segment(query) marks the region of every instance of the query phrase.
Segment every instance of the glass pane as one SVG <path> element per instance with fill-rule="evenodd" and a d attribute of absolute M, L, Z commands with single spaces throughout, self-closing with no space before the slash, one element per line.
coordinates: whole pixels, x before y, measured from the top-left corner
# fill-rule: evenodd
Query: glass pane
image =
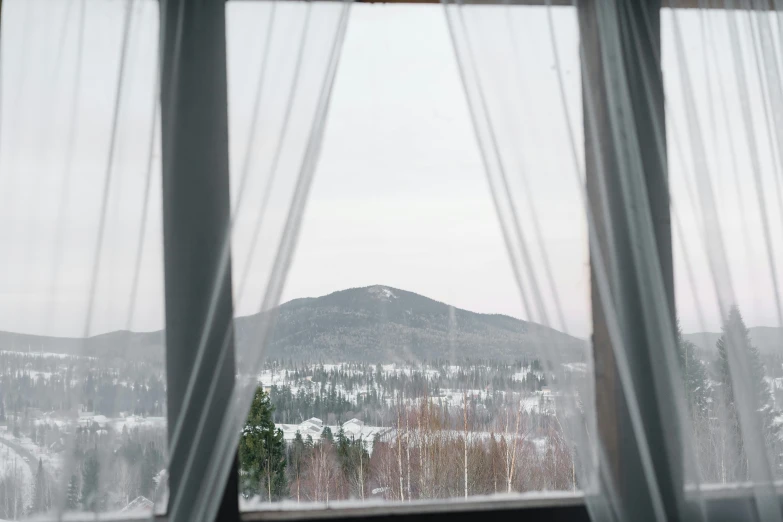
<path fill-rule="evenodd" d="M 591 451 L 578 445 L 573 426 L 584 427 L 592 410 L 589 290 L 586 223 L 580 200 L 582 169 L 576 166 L 561 103 L 546 9 L 522 7 L 468 8 L 478 53 L 500 139 L 500 153 L 508 165 L 509 195 L 518 207 L 521 232 L 528 238 L 529 260 L 516 262 L 524 281 L 517 282 L 487 180 L 442 6 L 353 5 L 333 91 L 325 133 L 294 256 L 278 308 L 262 309 L 285 218 L 311 120 L 293 110 L 287 131 L 282 122 L 306 13 L 277 12 L 273 28 L 292 36 L 286 53 L 273 52 L 281 35 L 273 34 L 267 74 L 278 66 L 282 94 L 262 91 L 257 128 L 266 138 L 249 138 L 266 37 L 256 29 L 270 23 L 270 3 L 229 3 L 229 72 L 233 189 L 240 185 L 249 142 L 258 144 L 252 155 L 260 165 L 248 171 L 247 197 L 235 194 L 234 266 L 239 357 L 264 349 L 262 364 L 252 369 L 254 402 L 239 444 L 243 510 L 265 509 L 269 500 L 293 508 L 306 503 L 437 500 L 509 493 L 578 490 Z M 553 20 L 576 143 L 582 143 L 576 11 L 554 9 Z M 270 195 L 270 223 L 251 259 L 253 229 L 278 138 L 289 133 Z M 305 76 L 322 58 L 306 47 L 300 71 Z M 256 326 L 271 314 L 277 319 L 266 345 Z M 319 90 L 302 79 L 297 96 L 306 101 Z M 333 16 L 313 2 L 310 23 Z M 536 304 L 531 286 L 539 285 L 542 306 Z M 503 36 L 493 39 L 491 29 L 499 29 Z"/>
<path fill-rule="evenodd" d="M 677 308 L 681 327 L 680 357 L 684 374 L 683 387 L 689 410 L 689 433 L 695 457 L 688 470 L 690 483 L 768 482 L 783 477 L 780 465 L 781 353 L 783 334 L 780 303 L 783 207 L 781 196 L 781 108 L 779 68 L 780 46 L 777 17 L 773 12 L 717 10 L 664 10 L 662 21 L 663 64 L 667 96 L 667 133 L 672 197 Z"/>
<path fill-rule="evenodd" d="M 59 511 L 115 513 L 120 511 L 150 513 L 167 455 L 163 320 L 159 139 L 156 82 L 158 27 L 158 4 L 153 1 L 126 2 L 9 0 L 2 5 L 2 103 L 0 107 L 0 239 L 4 245 L 0 277 L 0 519 L 14 520 L 44 514 L 55 519 Z"/>

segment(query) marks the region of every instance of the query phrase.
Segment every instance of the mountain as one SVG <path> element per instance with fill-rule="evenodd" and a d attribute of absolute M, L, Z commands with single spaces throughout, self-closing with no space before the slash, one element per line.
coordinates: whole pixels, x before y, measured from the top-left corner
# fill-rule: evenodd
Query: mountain
<path fill-rule="evenodd" d="M 780 353 L 783 348 L 783 328 L 759 326 L 749 328 L 752 343 L 757 347 L 762 354 L 767 353 Z M 721 335 L 720 333 L 708 332 L 702 332 L 698 333 L 684 334 L 683 337 L 701 349 L 708 351 L 717 351 L 716 344 Z"/>
<path fill-rule="evenodd" d="M 0 350 L 6 350 L 20 352 L 41 352 L 71 355 L 81 355 L 104 358 L 138 359 L 142 360 L 163 361 L 163 354 L 164 338 L 163 331 L 147 332 L 133 332 L 125 330 L 121 330 L 98 335 L 87 338 L 80 338 L 45 336 L 8 332 L 0 332 Z"/>
<path fill-rule="evenodd" d="M 236 337 L 240 353 L 249 353 L 259 341 L 259 328 L 268 313 L 277 318 L 266 356 L 272 358 L 330 362 L 361 361 L 374 363 L 410 360 L 480 358 L 507 360 L 535 357 L 556 349 L 559 359 L 569 362 L 583 361 L 587 345 L 585 341 L 541 325 L 498 314 L 480 314 L 457 308 L 411 292 L 385 286 L 373 286 L 339 291 L 322 297 L 298 299 L 285 303 L 269 312 L 236 318 Z M 47 352 L 96 356 L 103 358 L 123 358 L 162 361 L 164 340 L 163 331 L 140 333 L 125 331 L 116 331 L 85 339 L 39 336 L 6 332 L 0 332 L 0 350 Z"/>
<path fill-rule="evenodd" d="M 542 325 L 496 314 L 481 314 L 459 309 L 414 293 L 385 286 L 372 286 L 339 291 L 319 298 L 297 299 L 281 305 L 277 310 L 278 318 L 268 350 L 268 357 L 304 360 L 380 362 L 433 359 L 487 358 L 505 360 L 533 357 L 556 349 L 567 361 L 582 361 L 586 347 L 586 342 Z M 241 344 L 257 336 L 257 327 L 262 318 L 257 315 L 237 319 L 237 338 Z"/>

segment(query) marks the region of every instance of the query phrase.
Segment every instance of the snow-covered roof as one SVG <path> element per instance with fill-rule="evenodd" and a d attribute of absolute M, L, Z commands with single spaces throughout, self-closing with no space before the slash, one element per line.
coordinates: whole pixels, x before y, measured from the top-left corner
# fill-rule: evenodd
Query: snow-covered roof
<path fill-rule="evenodd" d="M 340 425 L 329 426 L 320 426 L 313 423 L 312 420 L 320 421 L 320 419 L 308 419 L 300 424 L 278 424 L 275 426 L 283 432 L 285 442 L 289 443 L 295 440 L 298 431 L 305 440 L 308 435 L 315 441 L 319 441 L 323 432 L 326 427 L 331 430 L 332 434 L 336 436 L 340 429 Z M 366 442 L 368 446 L 368 451 L 371 451 L 372 443 L 376 435 L 384 435 L 392 429 L 385 427 L 367 426 L 363 421 L 354 418 L 342 424 L 343 430 L 347 438 L 357 440 L 362 440 Z"/>
<path fill-rule="evenodd" d="M 145 511 L 151 511 L 155 504 L 144 496 L 138 496 L 120 511 L 122 512 Z"/>

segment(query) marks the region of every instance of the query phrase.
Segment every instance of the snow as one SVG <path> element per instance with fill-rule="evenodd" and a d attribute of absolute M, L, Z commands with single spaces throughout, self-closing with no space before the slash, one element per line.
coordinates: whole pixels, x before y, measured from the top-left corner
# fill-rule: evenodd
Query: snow
<path fill-rule="evenodd" d="M 56 358 L 63 359 L 74 358 L 91 360 L 95 360 L 95 357 L 89 356 L 69 354 L 49 352 L 17 351 L 19 350 L 0 350 L 0 354 L 17 355 L 23 355 L 28 357 L 41 358 Z"/>
<path fill-rule="evenodd" d="M 42 460 L 45 468 L 51 472 L 59 472 L 62 466 L 62 461 L 61 454 L 51 451 L 47 448 L 43 448 L 35 443 L 33 440 L 28 437 L 24 436 L 20 438 L 14 437 L 12 433 L 7 431 L 0 431 L 0 438 L 7 442 L 0 446 L 0 450 L 9 444 L 21 447 L 23 450 L 32 454 L 35 461 Z"/>
<path fill-rule="evenodd" d="M 569 371 L 574 372 L 584 373 L 588 371 L 587 364 L 585 363 L 567 363 L 563 364 L 564 369 Z"/>
<path fill-rule="evenodd" d="M 148 513 L 152 511 L 154 507 L 154 503 L 150 500 L 143 496 L 139 496 L 132 500 L 128 505 L 121 509 L 121 512 L 142 513 Z"/>
<path fill-rule="evenodd" d="M 368 292 L 377 298 L 385 301 L 389 301 L 393 299 L 397 299 L 397 297 L 390 289 L 383 287 L 372 287 L 368 289 Z"/>
<path fill-rule="evenodd" d="M 128 431 L 138 427 L 141 429 L 165 428 L 167 424 L 167 419 L 164 417 L 144 417 L 133 415 L 129 415 L 129 416 L 117 418 L 112 418 L 108 420 L 109 425 L 117 432 L 122 432 L 123 428 L 127 427 Z"/>
<path fill-rule="evenodd" d="M 366 426 L 364 422 L 354 418 L 342 424 L 346 436 L 355 440 L 363 440 L 366 444 L 368 452 L 372 453 L 372 445 L 376 435 L 383 436 L 391 431 L 391 428 L 386 427 Z M 287 443 L 291 443 L 295 440 L 297 431 L 300 433 L 303 439 L 307 439 L 308 434 L 316 442 L 320 439 L 325 427 L 319 419 L 313 418 L 298 424 L 278 424 L 275 426 L 283 431 L 284 439 Z M 341 425 L 328 426 L 335 438 L 339 430 Z"/>
<path fill-rule="evenodd" d="M 24 490 L 25 503 L 30 504 L 32 497 L 33 474 L 31 466 L 37 466 L 37 462 L 33 463 L 25 460 L 23 456 L 7 445 L 4 444 L 0 446 L 0 475 L 6 476 L 7 475 L 16 474 L 19 478 L 19 483 L 23 484 Z"/>
<path fill-rule="evenodd" d="M 511 378 L 515 381 L 522 381 L 526 380 L 528 374 L 532 374 L 536 377 L 540 379 L 543 377 L 543 372 L 531 370 L 530 367 L 523 367 L 520 372 L 514 373 Z"/>
<path fill-rule="evenodd" d="M 27 372 L 31 378 L 35 380 L 39 378 L 48 379 L 52 378 L 53 372 L 42 371 L 28 370 Z"/>

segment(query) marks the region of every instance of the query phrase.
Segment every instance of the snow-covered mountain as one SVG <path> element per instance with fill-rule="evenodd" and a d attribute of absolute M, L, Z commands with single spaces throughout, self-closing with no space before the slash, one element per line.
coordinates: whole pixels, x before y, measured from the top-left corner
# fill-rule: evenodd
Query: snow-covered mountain
<path fill-rule="evenodd" d="M 587 345 L 585 341 L 541 325 L 503 315 L 474 313 L 407 291 L 385 286 L 370 286 L 339 291 L 321 297 L 292 300 L 267 313 L 276 319 L 266 356 L 271 358 L 331 362 L 361 361 L 374 363 L 442 359 L 455 360 L 467 358 L 476 359 L 514 360 L 535 357 L 556 351 L 557 358 L 566 362 L 583 361 Z M 6 332 L 0 332 L 0 350 L 44 352 L 151 361 L 163 359 L 164 336 L 162 331 L 141 333 L 124 331 L 116 331 L 84 339 L 39 336 Z M 242 354 L 260 348 L 259 327 L 265 316 L 257 314 L 238 318 L 236 322 L 236 338 Z"/>
<path fill-rule="evenodd" d="M 474 313 L 407 291 L 385 286 L 372 286 L 339 291 L 319 298 L 297 299 L 281 305 L 276 311 L 277 321 L 268 350 L 268 357 L 331 362 L 356 361 L 373 362 L 414 361 L 418 360 L 478 358 L 509 360 L 532 357 L 555 350 L 568 361 L 582 361 L 586 346 L 584 341 L 544 326 L 503 315 Z M 240 343 L 252 342 L 256 338 L 261 316 L 249 316 L 237 320 L 237 336 Z"/>

